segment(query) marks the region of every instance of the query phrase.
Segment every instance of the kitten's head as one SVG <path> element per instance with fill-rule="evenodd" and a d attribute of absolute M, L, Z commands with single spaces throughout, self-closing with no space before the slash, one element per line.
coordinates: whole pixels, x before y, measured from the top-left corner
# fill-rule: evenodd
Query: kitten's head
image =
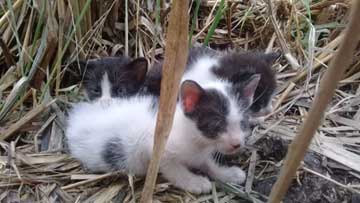
<path fill-rule="evenodd" d="M 191 80 L 187 80 L 182 83 L 180 93 L 180 100 L 183 112 L 187 118 L 194 122 L 197 128 L 200 132 L 202 136 L 199 139 L 206 143 L 214 144 L 219 152 L 226 154 L 232 154 L 238 152 L 241 146 L 244 146 L 246 137 L 251 133 L 248 116 L 246 110 L 252 102 L 255 90 L 260 78 L 260 75 L 253 75 L 247 82 L 237 86 L 224 81 L 219 81 L 207 84 L 206 86 L 202 87 L 196 82 Z"/>
<path fill-rule="evenodd" d="M 227 54 L 220 58 L 220 62 L 218 67 L 214 67 L 213 72 L 218 76 L 225 79 L 230 80 L 233 84 L 237 84 L 242 83 L 255 74 L 260 74 L 261 76 L 259 83 L 254 95 L 254 101 L 250 108 L 250 113 L 252 117 L 257 117 L 264 116 L 272 112 L 272 108 L 271 101 L 275 93 L 276 87 L 276 77 L 274 72 L 271 67 L 274 63 L 281 55 L 278 53 L 270 53 L 266 54 L 262 53 L 233 53 Z"/>
<path fill-rule="evenodd" d="M 84 74 L 83 79 L 83 84 L 85 92 L 89 100 L 106 99 L 117 97 L 126 97 L 131 96 L 137 93 L 143 84 L 146 76 L 148 64 L 146 58 L 139 58 L 132 60 L 126 57 L 106 57 L 106 58 L 84 61 L 80 62 L 80 64 Z"/>

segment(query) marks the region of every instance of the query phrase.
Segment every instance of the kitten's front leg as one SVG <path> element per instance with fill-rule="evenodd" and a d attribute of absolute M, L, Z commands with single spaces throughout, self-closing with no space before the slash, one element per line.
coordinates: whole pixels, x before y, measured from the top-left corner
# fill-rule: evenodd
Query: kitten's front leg
<path fill-rule="evenodd" d="M 234 166 L 230 167 L 224 166 L 219 166 L 213 159 L 209 158 L 206 163 L 205 169 L 209 176 L 214 179 L 219 180 L 223 182 L 227 182 L 231 183 L 240 184 L 244 182 L 246 178 L 246 174 L 241 168 Z"/>
<path fill-rule="evenodd" d="M 194 193 L 198 194 L 202 193 L 206 193 L 210 192 L 212 187 L 211 183 L 207 177 L 200 176 L 193 173 L 185 166 L 179 163 L 173 162 L 169 162 L 171 163 L 165 163 L 167 164 L 161 166 L 160 170 L 164 177 L 177 187 L 184 190 Z"/>

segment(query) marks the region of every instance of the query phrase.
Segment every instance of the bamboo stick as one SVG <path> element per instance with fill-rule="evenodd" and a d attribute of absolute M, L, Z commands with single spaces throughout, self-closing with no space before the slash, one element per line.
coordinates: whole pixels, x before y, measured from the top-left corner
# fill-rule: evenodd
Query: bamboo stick
<path fill-rule="evenodd" d="M 152 202 L 153 189 L 156 181 L 159 165 L 161 155 L 164 151 L 166 142 L 172 127 L 173 117 L 175 111 L 177 95 L 179 88 L 180 80 L 184 71 L 187 58 L 188 48 L 188 25 L 189 21 L 188 10 L 188 0 L 177 0 L 173 2 L 173 6 L 170 12 L 169 23 L 167 30 L 167 37 L 165 51 L 165 58 L 163 67 L 160 100 L 156 127 L 153 153 L 147 173 L 146 179 L 140 202 L 145 203 Z"/>
<path fill-rule="evenodd" d="M 315 100 L 306 120 L 300 131 L 289 147 L 288 152 L 278 179 L 272 189 L 268 203 L 276 203 L 281 201 L 287 190 L 297 169 L 298 168 L 311 141 L 315 132 L 320 124 L 326 108 L 328 104 L 331 100 L 337 86 L 338 82 L 342 77 L 346 69 L 350 64 L 352 60 L 354 50 L 356 47 L 360 39 L 360 24 L 357 22 L 360 17 L 360 1 L 356 0 L 352 0 L 352 11 L 350 20 L 343 39 L 338 50 L 335 55 L 334 59 L 332 60 L 328 69 L 322 79 Z"/>

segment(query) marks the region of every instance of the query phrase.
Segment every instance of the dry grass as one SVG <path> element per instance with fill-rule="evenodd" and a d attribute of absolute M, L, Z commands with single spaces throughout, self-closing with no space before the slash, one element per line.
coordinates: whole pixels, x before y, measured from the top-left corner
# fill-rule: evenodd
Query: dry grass
<path fill-rule="evenodd" d="M 129 202 L 138 201 L 142 189 L 143 179 L 117 174 L 89 174 L 84 171 L 78 162 L 67 155 L 64 134 L 66 110 L 70 103 L 78 100 L 80 84 L 62 87 L 62 73 L 75 58 L 89 58 L 121 54 L 127 54 L 132 57 L 144 56 L 153 61 L 158 57 L 163 55 L 165 43 L 164 38 L 169 6 L 165 3 L 161 5 L 160 16 L 156 12 L 155 1 L 103 1 L 89 0 L 69 1 L 59 0 L 55 1 L 39 0 L 28 1 L 20 0 L 0 0 L 0 77 L 0 172 L 0 201 L 9 202 L 19 201 L 24 202 L 114 202 L 118 201 Z M 280 50 L 288 54 L 275 67 L 278 73 L 279 91 L 275 102 L 277 110 L 256 128 L 250 140 L 258 149 L 234 161 L 248 171 L 249 176 L 244 187 L 218 183 L 211 194 L 197 196 L 178 190 L 161 179 L 156 186 L 155 195 L 156 202 L 266 202 L 266 195 L 260 193 L 255 186 L 262 181 L 277 174 L 282 158 L 277 159 L 270 153 L 266 154 L 260 144 L 272 137 L 279 137 L 283 140 L 292 140 L 305 117 L 318 87 L 318 82 L 338 46 L 342 30 L 346 25 L 350 4 L 348 0 L 314 1 L 310 4 L 305 1 L 291 1 L 285 0 L 273 1 L 275 22 L 269 17 L 267 1 L 226 1 L 224 12 L 212 35 L 209 34 L 221 1 L 210 0 L 201 2 L 197 19 L 193 20 L 194 31 L 191 42 L 204 42 L 205 38 L 210 38 L 209 45 L 215 47 L 231 47 L 248 50 Z M 344 191 L 354 194 L 360 193 L 359 183 L 360 179 L 360 50 L 358 49 L 353 59 L 353 63 L 346 73 L 326 114 L 327 115 L 312 144 L 310 150 L 320 156 L 326 172 L 320 172 L 305 164 L 293 185 L 306 184 L 305 176 L 318 177 L 328 183 L 335 184 L 334 194 L 345 194 L 338 191 Z M 191 17 L 195 16 L 196 1 L 192 1 Z M 285 44 L 279 41 L 279 31 Z M 275 34 L 274 23 L 279 26 Z"/>

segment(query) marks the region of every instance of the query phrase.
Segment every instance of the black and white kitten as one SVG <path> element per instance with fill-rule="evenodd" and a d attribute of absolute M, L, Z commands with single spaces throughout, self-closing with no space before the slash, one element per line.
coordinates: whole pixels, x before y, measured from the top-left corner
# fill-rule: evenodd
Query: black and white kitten
<path fill-rule="evenodd" d="M 233 85 L 223 80 L 213 81 L 200 86 L 196 81 L 187 80 L 182 82 L 179 95 L 180 99 L 176 107 L 173 126 L 162 157 L 159 172 L 175 186 L 194 193 L 202 193 L 211 191 L 211 183 L 208 178 L 191 172 L 191 169 L 197 169 L 203 172 L 213 179 L 239 184 L 245 180 L 246 173 L 238 167 L 219 166 L 211 156 L 216 150 L 224 154 L 235 154 L 244 144 L 245 138 L 251 133 L 245 111 L 252 102 L 256 87 L 260 79 L 260 75 L 254 75 L 241 85 Z M 72 156 L 78 159 L 90 170 L 96 172 L 104 172 L 114 170 L 122 170 L 137 175 L 145 175 L 150 161 L 153 148 L 155 127 L 157 111 L 157 106 L 152 104 L 159 98 L 150 94 L 140 95 L 127 98 L 113 98 L 111 103 L 105 106 L 98 102 L 89 103 L 85 102 L 76 104 L 70 111 L 66 135 Z"/>
<path fill-rule="evenodd" d="M 251 106 L 249 112 L 252 117 L 259 117 L 264 116 L 272 111 L 271 101 L 275 93 L 276 87 L 276 80 L 275 73 L 271 67 L 276 60 L 280 57 L 280 53 L 269 53 L 269 54 L 250 52 L 239 53 L 235 52 L 216 51 L 207 47 L 194 47 L 189 50 L 187 65 L 182 81 L 190 79 L 202 84 L 219 79 L 224 79 L 229 81 L 234 84 L 239 84 L 244 82 L 254 74 L 260 74 L 261 78 L 255 93 L 254 102 Z M 161 65 L 157 64 L 154 69 L 152 67 L 149 71 L 147 81 L 145 84 L 152 90 L 152 93 L 160 93 L 161 73 Z"/>
<path fill-rule="evenodd" d="M 108 57 L 97 59 L 93 59 L 79 62 L 83 77 L 83 86 L 85 94 L 89 100 L 107 100 L 116 97 L 129 97 L 137 94 L 142 87 L 144 83 L 147 72 L 148 66 L 147 60 L 144 58 L 131 59 L 124 56 L 120 56 L 118 57 Z"/>

